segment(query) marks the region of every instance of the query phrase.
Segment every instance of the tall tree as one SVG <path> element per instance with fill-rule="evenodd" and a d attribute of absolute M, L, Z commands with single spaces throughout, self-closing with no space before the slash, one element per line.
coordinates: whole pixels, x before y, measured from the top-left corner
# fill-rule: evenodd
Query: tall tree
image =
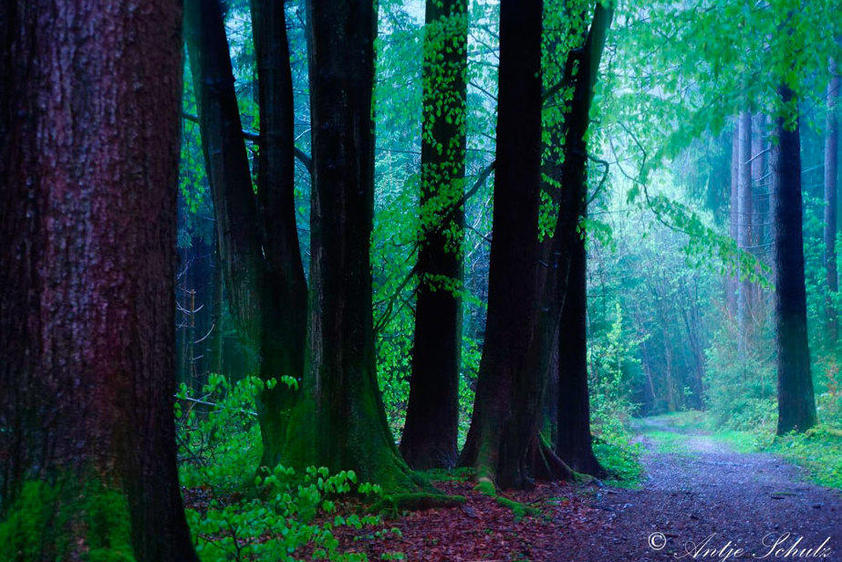
<path fill-rule="evenodd" d="M 313 185 L 311 206 L 311 307 L 309 339 L 310 365 L 304 387 L 306 399 L 297 410 L 298 424 L 290 430 L 289 457 L 295 464 L 319 464 L 334 470 L 353 469 L 361 479 L 378 483 L 390 491 L 416 487 L 416 478 L 399 454 L 387 423 L 376 377 L 376 359 L 372 309 L 372 277 L 370 257 L 370 239 L 373 223 L 374 183 L 374 137 L 372 111 L 376 14 L 372 1 L 308 0 L 306 4 L 308 27 Z"/>
<path fill-rule="evenodd" d="M 181 10 L 177 1 L 152 0 L 144 2 L 0 3 L 3 70 L 0 87 L 0 277 L 0 514 L 0 539 L 5 557 L 15 560 L 98 559 L 135 559 L 145 561 L 196 560 L 184 515 L 177 476 L 173 410 L 174 366 L 176 199 L 181 83 Z"/>
<path fill-rule="evenodd" d="M 732 135 L 730 169 L 729 225 L 729 235 L 736 243 L 738 239 L 739 225 L 739 183 L 740 171 L 739 158 L 740 136 L 740 123 L 739 117 L 735 120 L 734 129 Z M 726 308 L 729 314 L 733 316 L 737 315 L 738 276 L 732 274 L 727 277 L 725 285 L 726 289 Z"/>
<path fill-rule="evenodd" d="M 530 346 L 534 344 L 536 311 L 539 303 L 537 267 L 539 262 L 537 229 L 541 151 L 541 66 L 542 0 L 502 0 L 500 6 L 500 51 L 495 185 L 486 334 L 479 371 L 473 415 L 466 443 L 459 464 L 475 466 L 480 479 L 486 479 L 503 488 L 527 486 L 530 482 L 528 453 L 535 436 L 529 428 L 537 423 L 541 408 L 539 374 L 528 369 Z"/>
<path fill-rule="evenodd" d="M 587 170 L 588 150 L 586 137 L 590 122 L 589 118 L 599 66 L 613 15 L 613 9 L 597 3 L 584 47 L 573 51 L 575 65 L 579 70 L 573 83 L 573 96 L 564 120 L 564 158 L 561 165 L 562 202 L 556 236 L 561 237 L 569 260 L 566 294 L 557 297 L 563 304 L 557 341 L 559 358 L 557 363 L 558 375 L 556 454 L 575 470 L 599 476 L 607 474 L 593 454 L 590 426 L 587 357 L 587 292 L 586 288 L 587 266 L 586 241 L 580 226 L 587 212 Z"/>
<path fill-rule="evenodd" d="M 830 346 L 835 347 L 838 336 L 838 322 L 835 301 L 838 291 L 837 259 L 836 246 L 837 224 L 837 215 L 838 131 L 837 103 L 839 98 L 840 78 L 836 64 L 832 60 L 831 65 L 832 76 L 827 91 L 827 111 L 824 156 L 824 244 L 825 248 L 824 257 L 826 270 L 827 298 L 825 309 L 826 336 Z"/>
<path fill-rule="evenodd" d="M 427 0 L 424 32 L 422 149 L 421 154 L 421 229 L 416 270 L 419 280 L 416 305 L 415 334 L 408 406 L 400 450 L 411 467 L 419 469 L 454 466 L 457 455 L 458 397 L 461 339 L 461 306 L 462 254 L 464 215 L 461 200 L 463 196 L 466 146 L 466 88 L 468 23 L 467 0 Z"/>
<path fill-rule="evenodd" d="M 751 250 L 753 236 L 752 231 L 753 205 L 751 176 L 752 120 L 751 112 L 745 110 L 740 113 L 738 120 L 738 149 L 737 156 L 738 160 L 737 231 L 737 247 L 745 253 Z M 737 315 L 739 334 L 739 345 L 744 346 L 747 337 L 750 302 L 751 283 L 741 271 L 739 275 L 740 281 L 737 290 Z"/>
<path fill-rule="evenodd" d="M 294 188 L 294 118 L 293 89 L 284 2 L 273 0 L 250 0 L 257 70 L 260 123 L 257 175 L 258 210 L 261 220 L 268 285 L 261 301 L 264 338 L 262 344 L 262 367 L 265 377 L 291 376 L 299 381 L 303 378 L 306 343 L 307 304 L 308 294 L 296 223 Z M 263 393 L 262 404 L 266 420 L 275 420 L 289 408 L 291 397 L 286 387 L 276 391 Z M 264 439 L 263 465 L 272 466 L 280 461 L 280 446 L 285 428 L 264 422 L 261 430 L 265 433 L 271 427 L 272 433 Z M 270 454 L 265 453 L 268 445 Z"/>
<path fill-rule="evenodd" d="M 802 221 L 802 195 L 799 119 L 797 113 L 792 120 L 779 115 L 776 125 L 778 144 L 773 164 L 775 189 L 774 198 L 775 248 L 775 306 L 778 390 L 778 418 L 777 433 L 781 435 L 793 430 L 804 431 L 816 424 L 816 408 L 810 366 L 810 356 L 808 344 Z M 780 95 L 787 108 L 796 100 L 793 92 L 786 86 L 781 86 Z"/>
<path fill-rule="evenodd" d="M 261 2 L 255 2 L 255 11 L 262 16 L 255 28 L 260 86 L 261 114 L 266 121 L 261 123 L 261 146 L 258 161 L 259 206 L 254 194 L 238 109 L 231 63 L 220 0 L 186 0 L 185 5 L 185 33 L 198 109 L 203 151 L 212 195 L 217 226 L 217 246 L 230 306 L 240 332 L 258 351 L 260 377 L 266 381 L 287 376 L 300 380 L 303 374 L 306 303 L 303 268 L 298 250 L 288 155 L 292 149 L 291 106 L 286 90 L 292 86 L 282 66 L 289 67 L 288 55 L 284 61 L 285 37 L 278 37 L 282 7 L 266 9 Z M 262 465 L 271 467 L 279 462 L 288 414 L 294 400 L 294 393 L 286 384 L 278 384 L 261 392 L 258 411 L 263 447 Z"/>

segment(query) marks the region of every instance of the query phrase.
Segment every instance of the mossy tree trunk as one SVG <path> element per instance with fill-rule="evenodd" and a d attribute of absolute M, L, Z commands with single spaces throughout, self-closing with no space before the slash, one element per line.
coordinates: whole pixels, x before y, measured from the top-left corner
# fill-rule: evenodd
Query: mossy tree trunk
<path fill-rule="evenodd" d="M 415 477 L 399 454 L 390 431 L 376 379 L 376 359 L 372 309 L 372 278 L 370 254 L 374 196 L 374 137 L 372 113 L 376 12 L 373 1 L 308 0 L 306 4 L 310 50 L 309 59 L 313 185 L 311 219 L 311 308 L 309 336 L 310 364 L 304 388 L 310 406 L 298 408 L 298 424 L 290 429 L 289 457 L 298 463 L 324 465 L 334 471 L 352 468 L 362 480 L 379 483 L 390 492 L 415 488 Z"/>
<path fill-rule="evenodd" d="M 181 75 L 181 11 L 178 1 L 150 0 L 142 2 L 2 3 L 0 114 L 0 333 L 0 540 L 5 560 L 45 560 L 90 558 L 153 561 L 195 560 L 179 491 L 173 416 L 177 170 L 179 150 Z"/>
<path fill-rule="evenodd" d="M 306 346 L 307 287 L 297 231 L 294 191 L 294 113 L 292 80 L 284 3 L 274 0 L 250 0 L 257 69 L 260 116 L 260 139 L 257 166 L 258 209 L 262 224 L 268 283 L 263 292 L 263 330 L 262 370 L 265 378 L 287 375 L 302 381 Z M 261 428 L 264 435 L 264 454 L 262 464 L 271 467 L 281 461 L 280 450 L 285 427 L 268 421 L 278 421 L 277 413 L 287 411 L 291 405 L 291 394 L 282 384 L 280 389 L 262 394 L 262 407 L 267 420 Z"/>
<path fill-rule="evenodd" d="M 775 189 L 774 196 L 775 250 L 775 307 L 778 389 L 778 420 L 777 431 L 780 436 L 793 430 L 803 432 L 816 424 L 816 409 L 810 363 L 807 328 L 806 299 L 802 225 L 802 194 L 799 120 L 797 115 L 792 123 L 788 123 L 785 117 L 777 117 L 776 130 L 778 142 L 773 163 Z M 779 91 L 784 103 L 791 103 L 794 98 L 793 92 L 785 86 Z"/>
<path fill-rule="evenodd" d="M 466 143 L 466 85 L 468 17 L 466 0 L 427 0 L 424 33 L 422 150 L 421 155 L 421 229 L 416 270 L 419 278 L 416 303 L 415 334 L 408 406 L 400 450 L 410 466 L 418 469 L 454 467 L 457 455 L 458 394 L 461 342 L 461 306 L 464 211 L 460 202 L 463 197 Z"/>
<path fill-rule="evenodd" d="M 741 252 L 750 252 L 753 242 L 752 225 L 753 207 L 751 165 L 752 151 L 752 117 L 750 111 L 746 110 L 740 113 L 738 120 L 738 212 L 737 245 Z M 749 336 L 750 328 L 749 324 L 751 301 L 750 297 L 752 284 L 742 272 L 738 276 L 740 280 L 737 296 L 737 316 L 739 340 L 738 344 L 742 350 Z"/>
<path fill-rule="evenodd" d="M 502 488 L 522 488 L 531 483 L 529 450 L 534 449 L 536 433 L 528 429 L 539 424 L 542 391 L 541 375 L 528 368 L 531 346 L 535 345 L 539 304 L 538 269 L 538 211 L 541 153 L 541 46 L 543 1 L 502 0 L 500 7 L 500 52 L 495 185 L 486 334 L 479 371 L 474 409 L 468 436 L 459 464 L 476 467 L 478 478 L 489 480 Z"/>
<path fill-rule="evenodd" d="M 198 109 L 203 151 L 211 190 L 217 227 L 217 244 L 230 307 L 238 328 L 247 341 L 257 348 L 260 377 L 266 380 L 289 376 L 301 381 L 303 375 L 306 310 L 306 292 L 295 224 L 291 165 L 286 158 L 292 153 L 291 106 L 291 83 L 282 67 L 289 67 L 286 39 L 275 35 L 284 25 L 281 5 L 268 9 L 260 2 L 255 2 L 255 9 L 262 17 L 255 29 L 260 84 L 261 116 L 261 146 L 258 161 L 259 207 L 253 189 L 234 86 L 234 80 L 221 7 L 218 0 L 186 0 L 185 5 L 186 38 Z M 272 467 L 280 461 L 282 443 L 295 394 L 287 385 L 280 383 L 261 392 L 258 409 L 263 447 L 262 465 Z"/>

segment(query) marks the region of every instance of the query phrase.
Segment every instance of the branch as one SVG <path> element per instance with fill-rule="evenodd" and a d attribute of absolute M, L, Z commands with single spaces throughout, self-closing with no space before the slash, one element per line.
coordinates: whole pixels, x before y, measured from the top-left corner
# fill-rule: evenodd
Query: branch
<path fill-rule="evenodd" d="M 300 161 L 310 174 L 312 174 L 312 158 L 307 154 L 298 148 L 294 146 L 294 156 Z M 260 138 L 259 133 L 251 130 L 243 129 L 240 132 L 245 140 L 258 144 L 260 143 Z M 182 117 L 186 120 L 196 123 L 200 123 L 198 116 L 183 111 Z"/>

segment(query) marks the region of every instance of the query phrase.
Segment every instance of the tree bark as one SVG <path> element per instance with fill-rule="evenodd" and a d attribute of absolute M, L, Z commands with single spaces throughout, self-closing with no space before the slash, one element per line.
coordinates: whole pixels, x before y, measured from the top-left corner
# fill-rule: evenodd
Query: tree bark
<path fill-rule="evenodd" d="M 751 176 L 752 119 L 750 111 L 744 111 L 739 114 L 738 127 L 738 177 L 737 246 L 741 252 L 749 252 L 752 245 L 752 227 L 753 205 L 751 183 Z M 737 314 L 739 338 L 739 347 L 744 348 L 749 329 L 748 325 L 751 284 L 742 272 L 738 272 L 739 284 L 737 290 Z"/>
<path fill-rule="evenodd" d="M 527 454 L 534 437 L 527 428 L 529 412 L 538 419 L 540 412 L 540 394 L 535 384 L 536 373 L 526 372 L 529 349 L 536 331 L 535 320 L 539 300 L 537 280 L 538 254 L 538 232 L 537 228 L 541 153 L 541 68 L 542 0 L 521 1 L 502 0 L 500 6 L 500 52 L 495 185 L 486 334 L 479 371 L 473 417 L 460 464 L 474 466 L 480 479 L 490 481 L 503 488 L 521 488 L 530 485 Z"/>
<path fill-rule="evenodd" d="M 838 322 L 835 304 L 838 291 L 837 256 L 836 250 L 837 216 L 838 128 L 837 103 L 839 97 L 840 79 L 834 62 L 831 66 L 832 77 L 827 89 L 827 107 L 826 130 L 824 153 L 824 197 L 825 201 L 824 216 L 824 244 L 825 248 L 824 257 L 826 272 L 827 296 L 825 310 L 825 326 L 827 342 L 831 349 L 835 348 L 838 337 Z"/>
<path fill-rule="evenodd" d="M 408 406 L 400 450 L 409 465 L 416 469 L 447 468 L 454 466 L 457 456 L 458 394 L 461 342 L 461 296 L 464 219 L 463 205 L 457 203 L 463 198 L 466 143 L 466 86 L 468 18 L 467 0 L 427 0 L 424 34 L 422 151 L 421 156 L 421 229 L 417 268 L 419 280 L 416 305 L 415 334 Z"/>
<path fill-rule="evenodd" d="M 730 172 L 729 224 L 729 234 L 734 241 L 738 242 L 739 222 L 739 186 L 740 168 L 739 164 L 740 130 L 740 121 L 737 117 L 732 137 Z M 734 318 L 737 314 L 738 270 L 728 276 L 725 283 L 726 291 L 726 310 Z"/>
<path fill-rule="evenodd" d="M 776 127 L 779 142 L 773 164 L 775 179 L 774 216 L 775 221 L 775 265 L 776 281 L 775 304 L 778 388 L 778 417 L 777 433 L 781 435 L 793 430 L 802 432 L 816 424 L 816 408 L 811 374 L 807 330 L 805 277 L 802 226 L 802 197 L 799 120 L 797 115 L 793 123 L 787 123 L 784 117 L 778 117 Z M 794 99 L 794 93 L 784 85 L 780 91 L 783 102 L 788 103 Z"/>
<path fill-rule="evenodd" d="M 311 222 L 311 268 L 310 365 L 304 389 L 311 403 L 309 411 L 303 405 L 298 411 L 300 423 L 290 432 L 290 458 L 302 465 L 323 465 L 334 471 L 352 468 L 363 481 L 376 482 L 390 492 L 415 487 L 418 481 L 399 454 L 386 421 L 385 413 L 376 378 L 376 359 L 372 309 L 372 280 L 370 253 L 374 195 L 374 142 L 372 110 L 376 13 L 372 2 L 310 0 L 306 2 L 310 53 L 309 58 L 313 179 Z"/>
<path fill-rule="evenodd" d="M 273 0 L 250 0 L 257 68 L 260 115 L 260 140 L 257 161 L 258 210 L 262 223 L 267 283 L 261 296 L 263 329 L 262 357 L 264 378 L 290 376 L 299 381 L 303 379 L 306 344 L 307 303 L 308 295 L 296 224 L 294 189 L 294 118 L 293 91 L 284 3 Z M 278 412 L 287 412 L 292 405 L 293 395 L 282 383 L 280 390 L 263 393 L 260 408 L 265 421 L 262 426 L 264 447 L 263 466 L 273 466 L 281 461 L 280 455 L 285 429 L 285 418 L 277 416 Z"/>
<path fill-rule="evenodd" d="M 172 397 L 175 385 L 174 290 L 176 255 L 176 200 L 181 98 L 181 12 L 178 1 L 151 0 L 143 2 L 0 3 L 4 71 L 0 76 L 0 187 L 0 463 L 0 543 L 8 560 L 43 560 L 97 558 L 167 561 L 196 560 L 179 493 Z"/>
<path fill-rule="evenodd" d="M 562 203 L 556 235 L 561 237 L 569 262 L 567 283 L 557 289 L 566 293 L 557 295 L 558 302 L 563 303 L 558 334 L 558 375 L 557 438 L 555 445 L 557 455 L 575 470 L 601 477 L 607 473 L 593 454 L 590 421 L 587 358 L 587 260 L 585 235 L 579 230 L 587 211 L 587 148 L 586 135 L 590 122 L 589 116 L 599 67 L 607 33 L 613 16 L 613 10 L 597 3 L 589 33 L 581 53 L 569 112 L 565 115 L 564 154 L 561 173 Z"/>
<path fill-rule="evenodd" d="M 287 159 L 293 136 L 286 125 L 290 108 L 285 106 L 283 69 L 271 69 L 261 87 L 263 99 L 274 107 L 261 109 L 267 120 L 262 126 L 261 135 L 267 146 L 262 146 L 259 159 L 260 209 L 254 194 L 234 86 L 234 80 L 221 8 L 218 0 L 185 0 L 185 33 L 196 95 L 203 149 L 216 217 L 219 263 L 222 267 L 230 308 L 242 337 L 257 349 L 259 376 L 266 381 L 286 376 L 301 380 L 303 374 L 306 303 L 302 290 L 303 277 L 288 176 L 291 167 Z M 258 409 L 263 447 L 262 466 L 273 467 L 279 462 L 290 409 L 294 403 L 296 393 L 285 384 L 280 383 L 261 392 Z M 265 13 L 255 32 L 259 36 L 261 67 L 266 70 L 266 60 L 277 52 L 262 39 L 266 27 L 275 30 L 278 24 L 268 19 L 280 15 Z"/>

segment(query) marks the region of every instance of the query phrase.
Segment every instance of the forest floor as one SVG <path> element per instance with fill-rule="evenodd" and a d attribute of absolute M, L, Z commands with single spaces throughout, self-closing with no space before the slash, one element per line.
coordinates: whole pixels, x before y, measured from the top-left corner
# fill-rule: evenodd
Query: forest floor
<path fill-rule="evenodd" d="M 365 552 L 374 561 L 385 553 L 402 552 L 408 560 L 527 560 L 576 561 L 787 559 L 842 560 L 842 493 L 810 484 L 803 470 L 769 453 L 740 453 L 727 442 L 696 427 L 682 426 L 669 417 L 640 419 L 637 428 L 644 450 L 641 460 L 644 470 L 638 489 L 610 487 L 595 481 L 588 484 L 540 484 L 535 490 L 505 495 L 537 510 L 538 515 L 520 517 L 516 511 L 472 490 L 468 482 L 450 481 L 436 483 L 447 492 L 465 494 L 469 500 L 461 507 L 417 512 L 385 521 L 385 527 L 400 530 L 372 535 L 369 529 L 337 534 L 345 551 Z"/>

